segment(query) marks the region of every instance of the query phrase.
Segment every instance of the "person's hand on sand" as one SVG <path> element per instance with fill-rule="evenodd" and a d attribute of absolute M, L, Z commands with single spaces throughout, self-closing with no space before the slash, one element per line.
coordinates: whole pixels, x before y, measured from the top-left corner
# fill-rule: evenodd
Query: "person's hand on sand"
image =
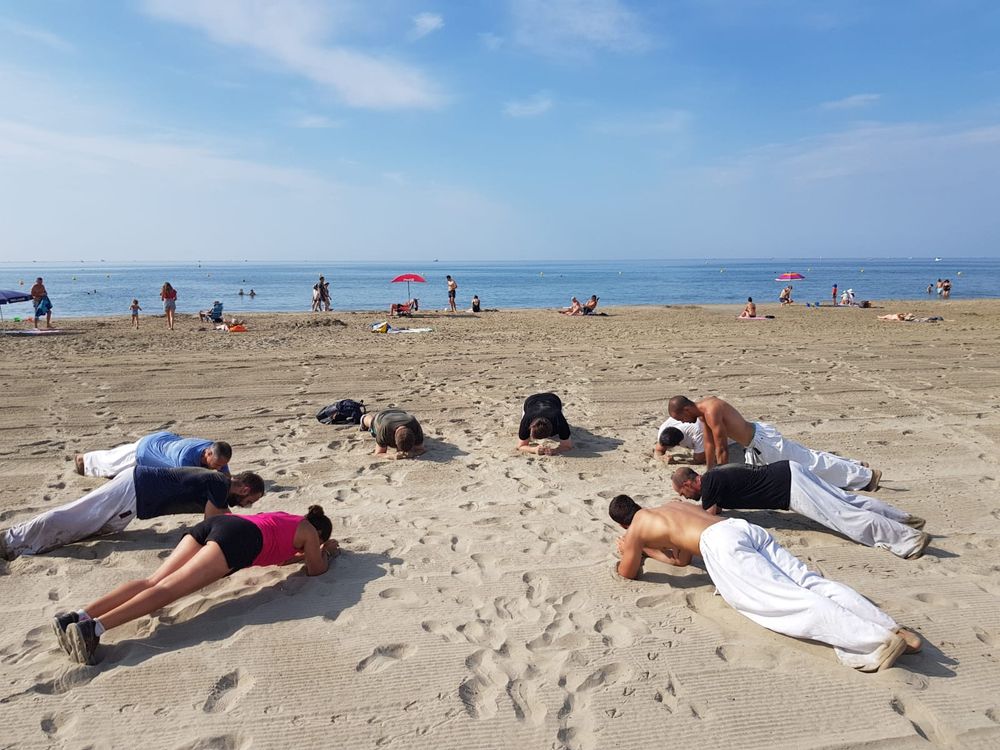
<path fill-rule="evenodd" d="M 328 559 L 338 556 L 341 551 L 339 543 L 336 539 L 331 538 L 323 544 L 323 551 Z"/>

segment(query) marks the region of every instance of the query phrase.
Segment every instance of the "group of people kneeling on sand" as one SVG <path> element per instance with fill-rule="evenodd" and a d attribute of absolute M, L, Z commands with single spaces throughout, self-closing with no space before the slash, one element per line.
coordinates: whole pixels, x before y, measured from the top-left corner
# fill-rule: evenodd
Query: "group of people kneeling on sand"
<path fill-rule="evenodd" d="M 878 491 L 881 472 L 863 463 L 809 448 L 786 438 L 770 424 L 747 421 L 732 405 L 714 396 L 695 402 L 678 395 L 668 402 L 669 419 L 659 427 L 654 454 L 673 462 L 672 448 L 683 447 L 692 451 L 690 462 L 707 466 L 703 475 L 684 465 L 671 476 L 675 491 L 684 498 L 701 502 L 701 508 L 677 501 L 657 508 L 642 508 L 624 493 L 613 498 L 609 510 L 611 518 L 627 531 L 617 541 L 619 575 L 630 580 L 639 577 L 645 557 L 682 567 L 698 555 L 721 596 L 742 615 L 775 632 L 830 644 L 843 664 L 866 672 L 889 668 L 901 654 L 919 651 L 922 640 L 852 589 L 812 572 L 760 527 L 737 518 L 721 519 L 721 511 L 759 509 L 794 511 L 867 546 L 884 548 L 905 559 L 921 557 L 930 539 L 921 518 L 854 491 Z M 278 512 L 234 516 L 229 509 L 250 507 L 265 493 L 264 481 L 252 471 L 229 475 L 230 444 L 157 432 L 134 443 L 75 456 L 80 475 L 114 478 L 79 499 L 0 532 L 0 557 L 36 554 L 98 534 L 123 530 L 132 520 L 181 513 L 202 513 L 205 519 L 191 528 L 152 576 L 124 584 L 78 610 L 55 614 L 51 625 L 60 644 L 78 663 L 93 663 L 102 633 L 156 610 L 244 567 L 304 562 L 309 575 L 323 574 L 339 549 L 330 520 L 317 505 L 304 516 Z M 518 451 L 551 456 L 573 449 L 571 431 L 556 393 L 539 393 L 525 400 L 518 432 Z M 424 435 L 416 417 L 396 408 L 363 415 L 360 428 L 375 437 L 377 455 L 394 448 L 399 459 L 424 453 Z"/>

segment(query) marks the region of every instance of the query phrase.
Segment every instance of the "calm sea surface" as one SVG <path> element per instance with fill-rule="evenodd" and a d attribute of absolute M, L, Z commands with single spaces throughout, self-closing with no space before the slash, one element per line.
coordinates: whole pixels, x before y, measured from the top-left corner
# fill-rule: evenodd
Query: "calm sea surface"
<path fill-rule="evenodd" d="M 567 306 L 573 294 L 582 301 L 597 293 L 603 305 L 729 303 L 742 304 L 749 295 L 759 302 L 775 302 L 784 283 L 775 281 L 776 275 L 791 271 L 804 274 L 806 279 L 792 282 L 796 302 L 830 301 L 831 284 L 853 289 L 858 299 L 914 299 L 927 297 L 926 286 L 940 278 L 951 278 L 953 299 L 1000 297 L 1000 259 L 946 259 L 936 262 L 932 259 L 871 259 L 743 261 L 725 260 L 678 260 L 574 262 L 488 262 L 401 264 L 361 263 L 241 263 L 154 265 L 87 263 L 61 265 L 0 263 L 0 289 L 27 290 L 37 276 L 43 276 L 54 307 L 54 317 L 127 315 L 132 297 L 138 298 L 145 314 L 162 313 L 159 290 L 165 280 L 178 289 L 178 312 L 193 313 L 221 299 L 227 313 L 310 310 L 311 288 L 321 273 L 329 280 L 334 311 L 386 310 L 391 302 L 407 300 L 406 284 L 392 284 L 390 280 L 400 273 L 420 273 L 428 282 L 411 284 L 411 293 L 428 309 L 444 309 L 447 305 L 445 274 L 451 274 L 458 281 L 458 307 L 468 309 L 472 295 L 477 293 L 486 308 L 534 308 Z M 4 317 L 31 314 L 30 303 L 5 306 Z"/>

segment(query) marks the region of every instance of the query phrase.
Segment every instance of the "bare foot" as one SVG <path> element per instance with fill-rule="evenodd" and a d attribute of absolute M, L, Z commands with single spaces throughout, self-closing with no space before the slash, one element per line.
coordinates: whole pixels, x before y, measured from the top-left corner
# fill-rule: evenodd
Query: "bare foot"
<path fill-rule="evenodd" d="M 906 648 L 904 653 L 909 654 L 918 653 L 922 648 L 922 639 L 913 631 L 904 627 L 899 627 L 895 632 L 903 638 L 906 643 Z"/>
<path fill-rule="evenodd" d="M 85 470 L 84 465 L 84 458 L 82 454 L 76 454 L 74 459 L 76 472 L 81 475 L 84 475 Z"/>

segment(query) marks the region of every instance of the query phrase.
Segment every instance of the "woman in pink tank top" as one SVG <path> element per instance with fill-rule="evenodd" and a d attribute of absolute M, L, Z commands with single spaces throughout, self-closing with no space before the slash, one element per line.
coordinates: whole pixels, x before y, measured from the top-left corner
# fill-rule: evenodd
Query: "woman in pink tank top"
<path fill-rule="evenodd" d="M 52 628 L 60 644 L 76 662 L 94 664 L 100 636 L 107 630 L 151 613 L 244 567 L 278 565 L 303 561 L 309 576 L 324 574 L 332 557 L 339 553 L 338 541 L 331 538 L 332 524 L 320 506 L 311 506 L 306 516 L 277 512 L 243 516 L 226 514 L 210 517 L 193 527 L 151 577 L 126 583 L 80 610 L 56 615 L 52 621 Z"/>

